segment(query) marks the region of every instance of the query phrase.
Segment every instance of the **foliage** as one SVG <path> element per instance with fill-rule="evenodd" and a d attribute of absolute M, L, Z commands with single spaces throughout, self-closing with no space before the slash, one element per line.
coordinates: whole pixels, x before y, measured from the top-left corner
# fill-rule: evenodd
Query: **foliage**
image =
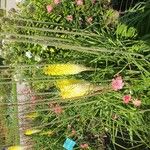
<path fill-rule="evenodd" d="M 33 118 L 32 125 L 35 129 L 39 129 L 43 132 L 54 134 L 40 134 L 31 135 L 35 143 L 35 149 L 62 149 L 63 143 L 68 136 L 78 142 L 75 148 L 80 149 L 80 144 L 85 143 L 89 144 L 89 149 L 94 150 L 106 147 L 113 149 L 141 149 L 150 147 L 149 138 L 150 134 L 149 113 L 150 79 L 149 46 L 138 34 L 139 28 L 129 25 L 132 16 L 130 11 L 122 17 L 119 17 L 119 13 L 109 8 L 109 3 L 105 1 L 92 3 L 92 1 L 86 0 L 83 5 L 78 6 L 74 0 L 69 1 L 65 0 L 57 5 L 47 0 L 27 0 L 18 4 L 19 12 L 10 12 L 10 16 L 5 17 L 1 20 L 2 24 L 2 31 L 1 36 L 3 39 L 3 56 L 5 59 L 5 64 L 13 67 L 12 75 L 19 72 L 19 78 L 17 75 L 17 80 L 22 81 L 27 81 L 34 93 L 29 93 L 29 102 L 31 109 L 24 113 L 25 115 L 33 111 L 38 113 L 37 118 Z M 80 97 L 63 100 L 59 95 L 60 89 L 55 86 L 56 82 L 63 80 L 77 81 L 85 80 L 89 83 L 96 85 L 100 88 L 93 93 L 88 93 L 80 95 Z M 43 66 L 50 64 L 78 64 L 94 70 L 88 71 L 73 75 L 64 74 L 66 66 L 62 71 L 64 75 L 58 76 L 47 76 L 43 71 Z M 113 90 L 111 83 L 119 75 L 123 77 L 124 88 L 117 91 Z M 131 95 L 132 99 L 127 105 L 123 100 L 124 95 Z M 140 107 L 136 107 L 134 103 L 137 99 L 142 102 Z M 49 13 L 46 6 L 52 4 L 53 10 Z M 134 7 L 135 12 L 142 11 L 141 7 Z M 67 15 L 72 15 L 73 20 L 67 20 Z M 142 7 L 146 10 L 148 4 L 142 3 Z M 140 18 L 136 17 L 135 22 Z M 147 15 L 147 11 L 142 15 Z M 67 91 L 71 90 L 70 86 Z M 88 20 L 90 16 L 92 19 Z"/>

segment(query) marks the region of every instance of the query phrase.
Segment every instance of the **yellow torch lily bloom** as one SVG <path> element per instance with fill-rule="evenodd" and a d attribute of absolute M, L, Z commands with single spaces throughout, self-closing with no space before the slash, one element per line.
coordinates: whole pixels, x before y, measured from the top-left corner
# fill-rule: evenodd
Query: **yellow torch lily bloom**
<path fill-rule="evenodd" d="M 39 134 L 42 135 L 50 136 L 54 134 L 53 131 L 45 131 Z"/>
<path fill-rule="evenodd" d="M 24 134 L 28 136 L 35 134 L 40 132 L 42 130 L 34 129 L 27 129 Z"/>
<path fill-rule="evenodd" d="M 71 98 L 82 97 L 80 96 L 85 96 L 94 91 L 96 90 L 94 89 L 98 87 L 90 83 L 85 81 L 79 80 L 69 79 L 71 80 L 63 79 L 65 80 L 60 80 L 56 81 L 56 85 L 60 90 L 60 94 L 63 99 Z"/>
<path fill-rule="evenodd" d="M 52 65 L 48 65 L 43 68 L 43 72 L 47 75 L 53 75 L 51 76 L 55 75 L 53 76 L 58 75 L 72 75 L 80 73 L 80 72 L 94 70 L 91 68 L 85 67 L 81 65 L 73 64 L 50 64 Z"/>
<path fill-rule="evenodd" d="M 30 119 L 34 119 L 38 117 L 39 116 L 37 112 L 32 112 L 34 113 L 30 113 L 26 115 L 25 114 L 25 118 Z"/>
<path fill-rule="evenodd" d="M 12 147 L 8 147 L 7 150 L 23 150 L 25 149 L 21 146 L 10 146 Z"/>

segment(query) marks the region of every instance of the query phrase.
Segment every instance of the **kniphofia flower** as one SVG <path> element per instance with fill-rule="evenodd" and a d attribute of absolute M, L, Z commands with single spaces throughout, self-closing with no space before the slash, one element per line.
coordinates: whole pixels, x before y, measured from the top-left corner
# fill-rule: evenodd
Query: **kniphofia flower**
<path fill-rule="evenodd" d="M 24 150 L 24 147 L 22 146 L 11 146 L 6 149 L 8 150 Z"/>
<path fill-rule="evenodd" d="M 30 119 L 34 119 L 38 117 L 39 116 L 38 113 L 34 112 L 32 113 L 28 113 L 30 114 L 25 115 L 25 118 Z"/>
<path fill-rule="evenodd" d="M 37 129 L 27 129 L 24 134 L 28 136 L 41 132 L 41 130 Z"/>
<path fill-rule="evenodd" d="M 91 68 L 85 67 L 81 65 L 73 64 L 69 64 L 69 63 L 67 64 L 54 64 L 48 65 L 43 68 L 43 72 L 47 75 L 72 75 L 77 74 L 84 71 L 92 70 Z"/>
<path fill-rule="evenodd" d="M 44 131 L 40 133 L 40 135 L 47 136 L 52 136 L 54 134 L 53 131 L 49 130 L 50 131 Z"/>
<path fill-rule="evenodd" d="M 98 87 L 89 82 L 84 81 L 80 80 L 70 79 L 69 80 L 65 79 L 64 80 L 60 80 L 56 81 L 56 85 L 58 89 L 59 87 L 61 97 L 64 99 L 70 98 L 74 98 L 78 97 L 85 96 L 96 90 L 98 90 Z"/>

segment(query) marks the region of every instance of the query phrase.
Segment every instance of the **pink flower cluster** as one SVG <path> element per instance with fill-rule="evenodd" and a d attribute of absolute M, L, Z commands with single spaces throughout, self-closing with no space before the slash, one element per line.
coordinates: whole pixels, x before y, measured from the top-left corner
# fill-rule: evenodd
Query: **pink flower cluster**
<path fill-rule="evenodd" d="M 124 84 L 123 80 L 121 76 L 117 76 L 116 78 L 112 79 L 112 81 L 111 85 L 113 90 L 116 91 L 121 90 L 123 88 Z M 131 95 L 124 95 L 123 98 L 123 102 L 126 104 L 128 104 L 131 100 L 132 102 L 135 107 L 139 107 L 141 104 L 141 100 L 136 99 L 132 99 Z"/>
<path fill-rule="evenodd" d="M 141 106 L 141 100 L 136 99 L 132 99 L 131 95 L 124 95 L 123 98 L 123 102 L 126 104 L 128 104 L 131 100 L 133 104 L 136 108 L 137 107 Z"/>
<path fill-rule="evenodd" d="M 57 5 L 61 3 L 61 0 L 53 0 L 53 3 L 52 4 L 48 4 L 46 7 L 48 13 L 51 13 L 53 10 L 55 5 Z M 76 5 L 78 6 L 82 6 L 84 3 L 84 1 L 82 0 L 75 0 Z M 72 22 L 73 20 L 73 16 L 72 15 L 68 15 L 67 14 L 66 19 L 68 22 Z M 93 17 L 91 16 L 89 17 L 88 17 L 86 21 L 87 21 L 87 23 L 91 24 L 93 21 Z M 93 5 L 94 4 L 96 3 L 96 0 L 93 0 L 91 1 Z"/>
<path fill-rule="evenodd" d="M 123 88 L 124 84 L 124 83 L 121 76 L 118 76 L 114 79 L 112 79 L 112 89 L 115 91 L 117 91 Z"/>

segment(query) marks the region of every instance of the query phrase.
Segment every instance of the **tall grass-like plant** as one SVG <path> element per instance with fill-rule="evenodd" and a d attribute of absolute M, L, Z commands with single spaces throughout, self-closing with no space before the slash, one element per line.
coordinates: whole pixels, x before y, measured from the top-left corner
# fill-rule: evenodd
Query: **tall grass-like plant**
<path fill-rule="evenodd" d="M 120 23 L 112 22 L 107 25 L 103 15 L 109 16 L 104 12 L 110 12 L 103 9 L 104 5 L 98 1 L 96 4 L 86 0 L 84 6 L 76 6 L 75 1 L 65 1 L 54 7 L 51 13 L 47 12 L 47 5 L 50 5 L 48 1 L 32 1 L 28 0 L 22 3 L 19 3 L 20 11 L 12 17 L 4 17 L 2 21 L 2 31 L 1 36 L 3 39 L 3 55 L 6 64 L 12 66 L 12 75 L 16 72 L 20 73 L 18 80 L 27 81 L 30 85 L 30 89 L 23 92 L 29 96 L 28 103 L 23 103 L 29 106 L 29 111 L 22 112 L 23 116 L 35 112 L 39 115 L 31 121 L 33 129 L 39 129 L 42 133 L 31 135 L 35 143 L 35 149 L 61 149 L 66 138 L 68 137 L 76 141 L 76 148 L 80 150 L 80 145 L 87 143 L 90 149 L 94 150 L 107 148 L 116 149 L 142 149 L 150 147 L 149 142 L 149 104 L 150 74 L 148 56 L 146 52 L 149 50 L 149 46 L 139 38 L 136 29 L 128 30 L 127 24 L 123 25 Z M 85 93 L 77 97 L 62 99 L 59 94 L 62 90 L 55 86 L 56 81 L 78 81 L 85 80 L 93 85 L 100 88 L 93 93 Z M 59 76 L 47 76 L 43 71 L 43 66 L 47 65 L 64 64 L 71 63 L 86 66 L 93 69 L 92 71 L 80 72 L 74 75 L 65 73 Z M 74 90 L 76 91 L 81 88 L 75 88 L 75 84 L 82 85 L 75 82 L 73 86 L 63 86 L 67 91 Z M 74 20 L 68 22 L 65 16 L 73 15 Z M 94 14 L 92 22 L 85 22 L 85 20 Z M 122 30 L 117 29 L 121 26 Z M 64 66 L 64 72 L 67 67 Z"/>

